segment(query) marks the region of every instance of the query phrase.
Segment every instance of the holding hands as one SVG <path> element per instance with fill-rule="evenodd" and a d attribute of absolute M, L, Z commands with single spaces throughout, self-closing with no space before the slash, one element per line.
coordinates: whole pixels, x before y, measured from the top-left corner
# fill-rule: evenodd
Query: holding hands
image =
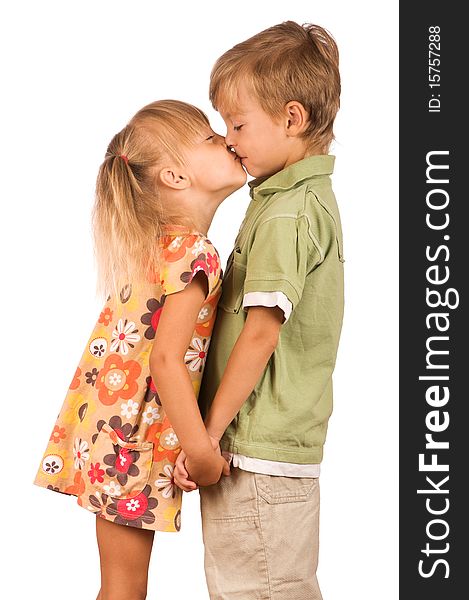
<path fill-rule="evenodd" d="M 217 483 L 222 475 L 226 476 L 230 476 L 230 468 L 228 463 L 222 455 L 221 452 L 218 439 L 209 435 L 212 446 L 212 451 L 204 454 L 199 455 L 187 456 L 182 450 L 176 461 L 174 472 L 174 480 L 177 486 L 184 491 L 189 492 L 198 488 L 198 486 L 208 486 Z"/>

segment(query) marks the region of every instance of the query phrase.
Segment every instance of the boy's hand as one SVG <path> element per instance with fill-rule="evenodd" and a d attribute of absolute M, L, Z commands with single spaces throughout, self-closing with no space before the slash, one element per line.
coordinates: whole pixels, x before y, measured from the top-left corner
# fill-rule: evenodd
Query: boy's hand
<path fill-rule="evenodd" d="M 183 451 L 181 451 L 176 461 L 174 472 L 174 480 L 177 486 L 184 491 L 189 492 L 198 488 L 198 485 L 191 479 L 194 479 L 200 483 L 195 477 L 191 477 L 188 472 L 187 463 L 186 465 L 187 457 Z M 227 461 L 222 457 L 218 439 L 209 435 L 215 454 L 222 458 L 223 462 L 217 463 L 222 466 L 222 474 L 225 476 L 230 476 L 230 467 Z M 192 466 L 191 475 L 195 469 Z M 201 485 L 208 485 L 210 484 L 204 483 Z"/>
<path fill-rule="evenodd" d="M 218 482 L 227 467 L 229 470 L 229 465 L 219 451 L 213 451 L 212 456 L 206 456 L 202 458 L 196 457 L 197 458 L 187 457 L 184 464 L 191 480 L 201 486 L 207 486 L 212 485 Z"/>

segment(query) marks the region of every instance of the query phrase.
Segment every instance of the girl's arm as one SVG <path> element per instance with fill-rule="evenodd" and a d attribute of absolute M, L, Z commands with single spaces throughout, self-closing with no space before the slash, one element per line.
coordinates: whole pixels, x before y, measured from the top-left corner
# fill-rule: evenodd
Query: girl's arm
<path fill-rule="evenodd" d="M 256 385 L 277 345 L 280 330 L 284 317 L 283 311 L 277 307 L 259 307 L 249 307 L 245 324 L 230 355 L 218 389 L 205 421 L 208 433 L 213 437 L 219 440 L 227 427 L 239 411 L 241 407 Z"/>
<path fill-rule="evenodd" d="M 158 391 L 161 402 L 182 447 L 189 460 L 191 468 L 190 473 L 192 479 L 201 485 L 209 485 L 219 480 L 225 460 L 214 450 L 201 416 L 190 377 L 184 362 L 186 351 L 190 344 L 197 318 L 207 293 L 207 281 L 203 273 L 198 273 L 182 291 L 166 296 L 150 358 L 150 372 Z"/>

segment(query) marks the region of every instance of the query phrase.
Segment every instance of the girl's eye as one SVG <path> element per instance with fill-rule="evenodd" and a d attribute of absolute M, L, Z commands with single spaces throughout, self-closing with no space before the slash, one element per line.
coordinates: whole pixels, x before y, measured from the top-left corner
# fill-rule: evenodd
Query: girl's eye
<path fill-rule="evenodd" d="M 237 125 L 239 126 L 235 126 L 233 127 L 234 131 L 240 131 L 243 126 L 244 125 Z"/>
<path fill-rule="evenodd" d="M 215 136 L 213 135 L 211 135 L 207 137 L 206 140 L 210 140 L 214 138 Z"/>

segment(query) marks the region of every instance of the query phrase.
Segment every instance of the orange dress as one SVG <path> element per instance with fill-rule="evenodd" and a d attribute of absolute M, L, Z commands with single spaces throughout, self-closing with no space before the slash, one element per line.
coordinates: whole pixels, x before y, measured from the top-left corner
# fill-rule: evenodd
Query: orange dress
<path fill-rule="evenodd" d="M 198 270 L 207 275 L 209 293 L 199 313 L 185 358 L 185 363 L 197 397 L 199 390 L 221 290 L 221 270 L 218 252 L 206 237 L 198 233 L 176 230 L 167 233 L 161 240 L 162 260 L 158 282 L 137 286 L 128 285 L 121 290 L 119 300 L 108 299 L 101 312 L 80 361 L 53 429 L 34 482 L 50 490 L 76 496 L 78 505 L 91 512 L 119 524 L 160 531 L 179 531 L 181 515 L 181 492 L 173 483 L 173 469 L 180 447 L 177 437 L 163 409 L 149 371 L 149 357 L 166 296 L 184 289 Z"/>

